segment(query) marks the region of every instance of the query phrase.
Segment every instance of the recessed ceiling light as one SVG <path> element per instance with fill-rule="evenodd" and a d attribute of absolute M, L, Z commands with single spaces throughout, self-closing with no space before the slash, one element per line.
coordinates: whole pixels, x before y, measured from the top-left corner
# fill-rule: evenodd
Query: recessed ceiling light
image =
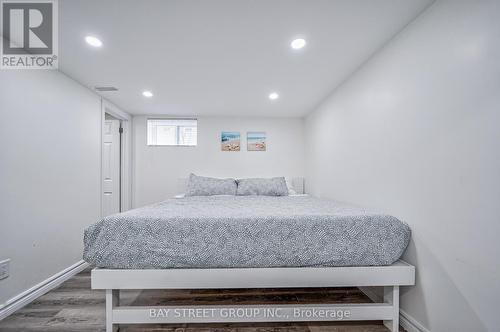
<path fill-rule="evenodd" d="M 271 100 L 275 100 L 279 98 L 279 94 L 275 92 L 273 92 L 269 94 L 269 99 Z"/>
<path fill-rule="evenodd" d="M 301 38 L 299 38 L 294 40 L 290 44 L 293 49 L 300 49 L 306 46 L 306 40 Z"/>
<path fill-rule="evenodd" d="M 86 42 L 90 45 L 94 47 L 101 47 L 103 42 L 96 37 L 92 36 L 86 36 L 85 39 Z"/>
<path fill-rule="evenodd" d="M 143 90 L 142 95 L 145 97 L 150 98 L 154 95 L 153 94 L 151 91 L 146 91 L 148 90 L 144 91 Z"/>

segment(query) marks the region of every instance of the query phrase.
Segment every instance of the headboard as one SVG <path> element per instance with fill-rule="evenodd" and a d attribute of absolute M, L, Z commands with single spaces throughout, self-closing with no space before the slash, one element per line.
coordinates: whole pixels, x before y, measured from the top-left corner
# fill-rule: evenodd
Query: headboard
<path fill-rule="evenodd" d="M 305 194 L 304 178 L 302 177 L 293 177 L 291 178 L 286 178 L 291 184 L 293 189 L 294 189 L 297 194 Z"/>
<path fill-rule="evenodd" d="M 304 178 L 302 177 L 286 177 L 287 182 L 291 184 L 292 188 L 294 189 L 297 194 L 304 194 Z M 184 194 L 186 191 L 188 178 L 178 178 L 177 181 L 176 194 Z"/>

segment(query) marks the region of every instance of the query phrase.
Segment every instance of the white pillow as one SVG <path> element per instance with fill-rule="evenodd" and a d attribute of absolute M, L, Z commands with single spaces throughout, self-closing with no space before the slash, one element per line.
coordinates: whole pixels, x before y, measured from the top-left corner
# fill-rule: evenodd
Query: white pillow
<path fill-rule="evenodd" d="M 288 191 L 289 195 L 296 195 L 297 193 L 293 187 L 292 182 L 290 178 L 285 178 L 286 184 Z"/>

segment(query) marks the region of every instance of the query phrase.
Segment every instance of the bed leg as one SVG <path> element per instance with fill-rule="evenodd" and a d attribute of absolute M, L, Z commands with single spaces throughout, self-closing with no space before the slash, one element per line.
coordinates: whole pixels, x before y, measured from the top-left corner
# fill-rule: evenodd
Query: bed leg
<path fill-rule="evenodd" d="M 384 288 L 384 302 L 387 303 L 392 304 L 393 310 L 393 319 L 391 320 L 384 321 L 384 325 L 392 332 L 399 332 L 399 286 L 389 286 Z"/>
<path fill-rule="evenodd" d="M 117 306 L 119 306 L 119 290 L 106 289 L 106 332 L 117 332 L 118 330 L 118 326 L 117 324 L 113 324 L 113 309 Z"/>

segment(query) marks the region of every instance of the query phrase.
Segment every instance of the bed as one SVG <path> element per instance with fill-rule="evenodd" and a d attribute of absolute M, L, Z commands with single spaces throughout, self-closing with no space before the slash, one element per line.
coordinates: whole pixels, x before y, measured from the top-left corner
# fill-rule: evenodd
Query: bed
<path fill-rule="evenodd" d="M 107 331 L 115 331 L 119 324 L 144 323 L 240 322 L 326 320 L 384 320 L 391 331 L 397 331 L 399 323 L 399 286 L 414 284 L 414 267 L 399 260 L 410 240 L 410 228 L 403 222 L 392 216 L 371 211 L 348 204 L 301 195 L 293 196 L 206 196 L 169 199 L 159 203 L 107 217 L 84 231 L 84 259 L 97 268 L 92 271 L 92 288 L 107 290 Z M 196 315 L 198 307 L 119 307 L 119 289 L 271 288 L 282 287 L 342 287 L 347 286 L 385 286 L 384 303 L 367 304 L 282 306 L 246 306 L 232 307 L 206 306 Z M 308 314 L 309 309 L 323 314 Z"/>

